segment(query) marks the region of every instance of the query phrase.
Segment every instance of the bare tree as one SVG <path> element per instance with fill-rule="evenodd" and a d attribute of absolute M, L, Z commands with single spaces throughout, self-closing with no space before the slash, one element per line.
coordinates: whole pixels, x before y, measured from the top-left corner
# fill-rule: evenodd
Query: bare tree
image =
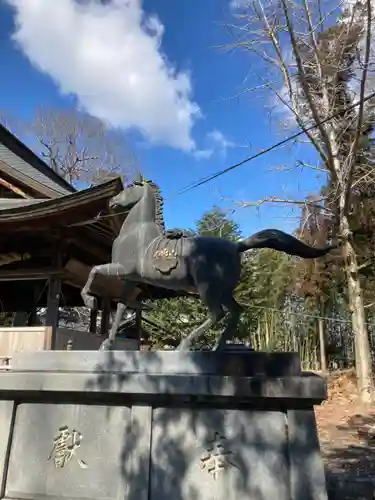
<path fill-rule="evenodd" d="M 133 150 L 128 141 L 120 132 L 108 129 L 102 121 L 76 109 L 55 109 L 39 108 L 30 126 L 42 147 L 41 153 L 52 168 L 70 182 L 77 181 L 94 184 L 118 175 L 127 177 L 138 169 L 136 158 Z"/>
<path fill-rule="evenodd" d="M 85 186 L 99 183 L 118 175 L 125 179 L 135 172 L 139 170 L 135 153 L 128 140 L 120 131 L 109 129 L 102 121 L 74 108 L 55 108 L 39 107 L 30 122 L 26 122 L 6 114 L 1 115 L 0 120 L 17 135 L 28 142 L 37 154 L 41 156 L 52 169 L 73 184 L 78 182 L 80 186 Z"/>
<path fill-rule="evenodd" d="M 272 104 L 284 108 L 288 128 L 294 123 L 301 129 L 316 152 L 319 162 L 319 168 L 326 176 L 330 189 L 323 202 L 332 211 L 341 245 L 348 291 L 348 299 L 355 339 L 356 364 L 360 393 L 364 401 L 371 401 L 373 393 L 372 367 L 362 287 L 360 277 L 360 265 L 354 244 L 350 216 L 356 191 L 375 181 L 374 170 L 368 147 L 368 139 L 374 128 L 374 99 L 366 100 L 374 84 L 371 71 L 372 54 L 372 9 L 371 0 L 361 0 L 333 5 L 331 1 L 324 5 L 323 0 L 302 0 L 298 3 L 291 0 L 276 0 L 266 4 L 263 0 L 249 0 L 236 15 L 237 21 L 228 27 L 235 39 L 232 47 L 245 49 L 256 62 L 258 79 L 257 87 L 272 93 Z M 342 112 L 335 119 L 324 121 L 337 112 Z M 357 107 L 350 107 L 356 100 L 360 103 Z M 313 130 L 308 130 L 309 125 L 317 125 Z M 313 167 L 303 164 L 305 168 Z"/>

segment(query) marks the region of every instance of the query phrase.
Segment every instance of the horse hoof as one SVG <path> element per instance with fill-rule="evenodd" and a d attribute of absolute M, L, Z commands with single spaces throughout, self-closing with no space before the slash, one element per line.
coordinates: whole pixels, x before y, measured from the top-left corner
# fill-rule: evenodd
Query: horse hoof
<path fill-rule="evenodd" d="M 220 351 L 218 352 L 225 350 L 226 346 L 226 345 L 227 344 L 218 342 L 212 349 L 212 351 L 216 351 L 214 352 Z"/>
<path fill-rule="evenodd" d="M 187 344 L 182 343 L 178 345 L 175 350 L 177 351 L 184 352 L 189 352 L 190 350 L 190 346 Z"/>
<path fill-rule="evenodd" d="M 101 345 L 99 349 L 101 351 L 108 351 L 112 350 L 113 346 L 113 342 L 107 339 L 101 344 Z"/>

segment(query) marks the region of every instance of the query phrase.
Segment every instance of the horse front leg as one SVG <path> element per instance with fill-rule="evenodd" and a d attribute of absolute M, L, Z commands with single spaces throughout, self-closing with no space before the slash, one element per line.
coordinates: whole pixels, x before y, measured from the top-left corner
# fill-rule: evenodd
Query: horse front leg
<path fill-rule="evenodd" d="M 115 342 L 116 335 L 124 313 L 126 309 L 126 305 L 121 302 L 119 302 L 117 306 L 116 314 L 113 322 L 111 326 L 110 332 L 108 338 L 103 341 L 99 349 L 99 350 L 103 350 L 107 351 L 112 350 Z"/>
<path fill-rule="evenodd" d="M 97 310 L 98 308 L 97 300 L 91 293 L 91 286 L 97 274 L 110 277 L 121 277 L 125 274 L 125 270 L 122 265 L 115 263 L 109 263 L 111 264 L 106 264 L 95 266 L 90 271 L 87 281 L 85 285 L 81 291 L 81 296 L 85 306 L 93 310 Z"/>
<path fill-rule="evenodd" d="M 126 309 L 131 308 L 127 305 L 129 301 L 134 301 L 139 293 L 136 284 L 128 281 L 124 281 L 121 296 L 117 306 L 115 317 L 112 323 L 110 331 L 107 339 L 103 341 L 99 349 L 107 351 L 112 350 L 115 343 L 117 332 Z"/>

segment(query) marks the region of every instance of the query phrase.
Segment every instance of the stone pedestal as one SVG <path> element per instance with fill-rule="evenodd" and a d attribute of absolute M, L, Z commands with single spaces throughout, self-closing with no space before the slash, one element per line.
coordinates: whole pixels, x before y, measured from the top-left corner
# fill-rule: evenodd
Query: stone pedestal
<path fill-rule="evenodd" d="M 12 358 L 12 371 L 0 375 L 0 498 L 26 499 L 159 500 L 288 500 L 327 500 L 324 473 L 318 442 L 313 407 L 327 397 L 323 378 L 301 372 L 297 354 L 244 352 L 213 353 L 209 352 L 105 352 L 53 351 L 55 352 L 20 353 Z"/>

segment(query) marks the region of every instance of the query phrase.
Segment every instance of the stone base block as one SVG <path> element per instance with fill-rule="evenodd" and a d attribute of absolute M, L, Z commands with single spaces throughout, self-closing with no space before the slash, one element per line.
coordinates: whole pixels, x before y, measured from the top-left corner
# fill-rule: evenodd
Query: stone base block
<path fill-rule="evenodd" d="M 261 499 L 326 500 L 325 478 L 319 448 L 313 409 L 326 395 L 325 381 L 318 376 L 301 374 L 296 354 L 269 355 L 253 352 L 217 354 L 212 353 L 140 352 L 55 352 L 19 354 L 14 357 L 11 372 L 0 374 L 0 496 L 13 499 L 172 500 L 234 500 Z"/>

